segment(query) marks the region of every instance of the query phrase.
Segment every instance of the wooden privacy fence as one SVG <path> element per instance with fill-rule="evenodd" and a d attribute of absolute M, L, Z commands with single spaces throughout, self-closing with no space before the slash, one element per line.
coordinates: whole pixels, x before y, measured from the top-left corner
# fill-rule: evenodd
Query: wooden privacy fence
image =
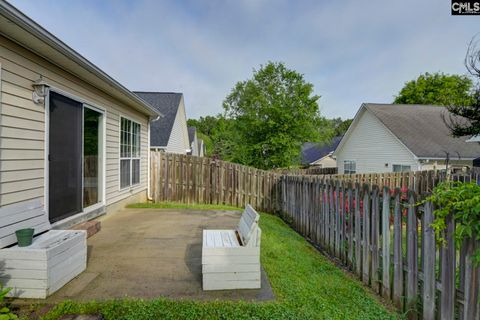
<path fill-rule="evenodd" d="M 247 203 L 252 205 L 256 210 L 267 212 L 278 212 L 280 208 L 280 186 L 279 182 L 280 175 L 275 173 L 241 165 L 203 157 L 169 154 L 161 152 L 151 152 L 151 193 L 155 202 L 168 201 L 187 203 L 216 204 L 222 204 L 240 207 L 244 207 Z"/>
<path fill-rule="evenodd" d="M 248 203 L 260 211 L 278 214 L 295 229 L 321 250 L 336 258 L 376 292 L 392 302 L 400 309 L 408 313 L 409 318 L 440 319 L 479 319 L 478 297 L 480 288 L 479 268 L 472 263 L 471 256 L 479 245 L 474 240 L 466 240 L 458 249 L 455 245 L 453 235 L 455 227 L 452 216 L 447 219 L 446 246 L 438 246 L 431 226 L 434 208 L 431 203 L 419 204 L 423 196 L 429 193 L 438 182 L 447 178 L 443 173 L 431 171 L 422 172 L 318 176 L 288 176 L 213 159 L 151 152 L 151 189 L 154 201 L 173 201 L 185 203 L 223 204 L 241 207 Z M 479 178 L 459 174 L 454 180 L 468 181 Z"/>

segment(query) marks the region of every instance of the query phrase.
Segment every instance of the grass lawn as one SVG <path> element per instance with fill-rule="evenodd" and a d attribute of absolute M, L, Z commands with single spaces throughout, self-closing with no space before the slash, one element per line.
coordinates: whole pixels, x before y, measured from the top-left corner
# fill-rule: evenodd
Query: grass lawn
<path fill-rule="evenodd" d="M 274 302 L 239 302 L 223 301 L 203 302 L 160 298 L 152 300 L 118 300 L 102 302 L 79 303 L 68 301 L 59 304 L 42 319 L 56 319 L 63 314 L 82 313 L 100 313 L 107 319 L 254 319 L 397 319 L 399 315 L 386 308 L 378 299 L 359 282 L 338 268 L 277 217 L 269 214 L 261 214 L 260 225 L 262 229 L 261 262 L 267 273 L 276 297 Z M 154 205 L 163 208 L 226 209 L 222 206 L 193 206 L 175 205 L 171 204 Z M 136 205 L 135 207 L 148 207 L 145 205 Z"/>

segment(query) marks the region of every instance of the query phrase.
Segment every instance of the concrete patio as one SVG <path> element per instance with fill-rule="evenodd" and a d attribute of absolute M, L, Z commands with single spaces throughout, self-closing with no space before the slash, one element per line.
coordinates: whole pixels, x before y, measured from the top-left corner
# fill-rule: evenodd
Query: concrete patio
<path fill-rule="evenodd" d="M 262 269 L 262 290 L 202 291 L 201 271 L 202 229 L 233 229 L 240 219 L 240 212 L 226 211 L 206 211 L 175 209 L 126 209 L 102 218 L 102 230 L 88 240 L 88 257 L 87 270 L 43 302 L 51 303 L 69 299 L 78 301 L 101 300 L 120 298 L 149 298 L 162 297 L 202 300 L 222 299 L 237 300 L 270 300 L 274 298 L 271 287 L 264 271 Z"/>

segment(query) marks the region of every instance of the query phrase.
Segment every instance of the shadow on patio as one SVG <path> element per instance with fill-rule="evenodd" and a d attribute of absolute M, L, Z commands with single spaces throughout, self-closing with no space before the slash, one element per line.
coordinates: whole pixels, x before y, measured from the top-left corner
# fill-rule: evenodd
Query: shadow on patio
<path fill-rule="evenodd" d="M 58 302 L 67 299 L 78 301 L 101 300 L 129 297 L 134 298 L 147 298 L 164 297 L 203 300 L 222 299 L 241 300 L 270 300 L 274 298 L 271 287 L 262 269 L 262 289 L 254 290 L 210 291 L 202 291 L 201 258 L 203 229 L 233 229 L 239 221 L 240 213 L 231 211 L 208 211 L 173 209 L 125 209 L 115 214 L 104 217 L 102 221 L 102 230 L 88 240 L 88 257 L 87 268 L 84 272 L 46 300 L 47 303 Z"/>

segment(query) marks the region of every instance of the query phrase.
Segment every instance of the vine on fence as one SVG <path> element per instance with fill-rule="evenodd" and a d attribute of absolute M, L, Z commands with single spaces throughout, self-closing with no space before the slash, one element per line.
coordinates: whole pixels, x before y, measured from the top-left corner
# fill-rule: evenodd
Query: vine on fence
<path fill-rule="evenodd" d="M 457 245 L 461 244 L 464 239 L 473 238 L 480 241 L 480 186 L 475 183 L 466 183 L 447 181 L 439 184 L 434 188 L 432 194 L 424 200 L 431 201 L 435 206 L 434 214 L 435 219 L 432 225 L 440 243 L 445 244 L 444 233 L 446 229 L 446 219 L 449 214 L 452 214 L 456 225 L 455 230 L 455 237 Z M 476 264 L 480 264 L 480 247 L 474 253 L 473 259 Z"/>

